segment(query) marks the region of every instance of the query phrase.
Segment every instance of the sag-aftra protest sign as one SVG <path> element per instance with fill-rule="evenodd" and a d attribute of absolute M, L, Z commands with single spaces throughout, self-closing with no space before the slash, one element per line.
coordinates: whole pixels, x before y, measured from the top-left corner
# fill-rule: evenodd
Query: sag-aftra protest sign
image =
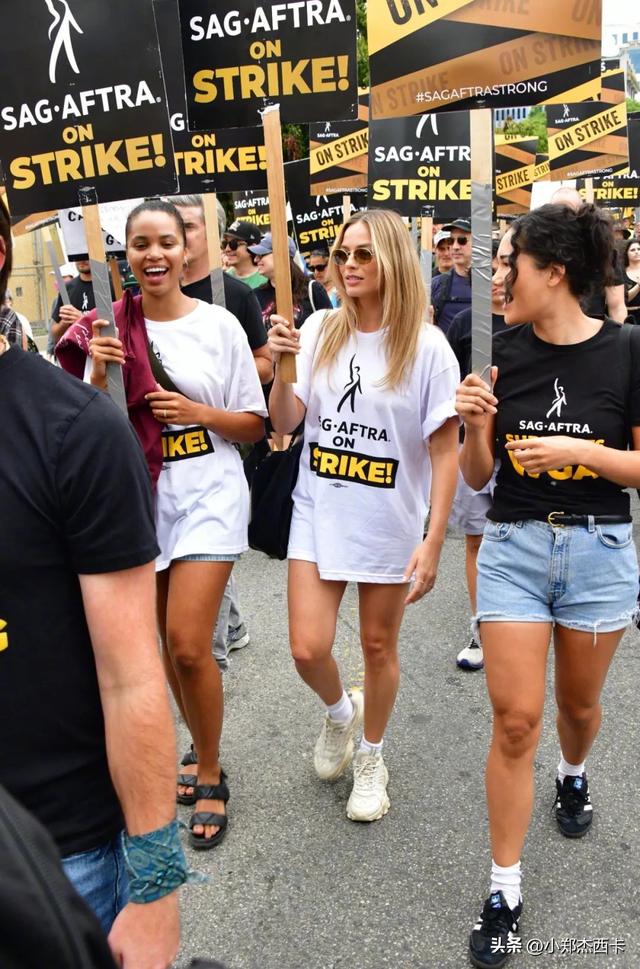
<path fill-rule="evenodd" d="M 629 162 L 626 103 L 607 105 L 600 102 L 586 102 L 577 104 L 566 103 L 546 106 L 551 180 L 608 176 L 627 169 Z"/>
<path fill-rule="evenodd" d="M 424 0 L 368 0 L 368 39 L 371 74 L 371 118 L 398 117 L 429 111 L 484 107 L 494 108 L 549 103 L 560 98 L 578 101 L 599 94 L 601 39 L 601 0 Z"/>
<path fill-rule="evenodd" d="M 538 139 L 518 135 L 511 137 L 507 131 L 495 135 L 495 193 L 496 215 L 502 217 L 528 212 L 531 206 L 532 184 L 536 180 L 535 169 Z"/>
<path fill-rule="evenodd" d="M 290 204 L 294 228 L 300 252 L 306 257 L 313 249 L 327 249 L 332 246 L 344 221 L 343 205 L 340 196 L 310 195 L 309 184 L 309 157 L 286 163 L 284 167 L 287 196 Z M 365 192 L 356 192 L 350 195 L 350 214 L 367 207 L 367 198 Z"/>
<path fill-rule="evenodd" d="M 431 114 L 420 116 L 369 121 L 369 206 L 390 208 L 407 217 L 420 215 L 424 207 L 433 206 L 435 219 L 440 222 L 461 217 L 469 218 L 471 205 L 470 132 L 469 112 L 456 112 L 445 114 Z"/>
<path fill-rule="evenodd" d="M 628 207 L 637 208 L 640 204 L 640 177 L 635 173 L 629 175 L 619 175 L 609 179 L 593 180 L 593 199 L 597 205 L 607 208 L 624 208 Z M 576 183 L 576 187 L 585 199 L 587 194 L 584 180 L 579 179 Z"/>
<path fill-rule="evenodd" d="M 2 0 L 2 15 L 6 33 L 11 32 L 0 59 L 0 156 L 12 212 L 18 214 L 76 206 L 79 188 L 94 187 L 101 202 L 177 191 L 168 113 L 151 0 L 108 0 Z"/>
<path fill-rule="evenodd" d="M 240 128 L 191 132 L 187 128 L 185 84 L 177 0 L 155 0 L 155 9 L 162 61 L 170 112 L 175 164 L 182 194 L 199 193 L 204 191 L 231 192 L 252 189 L 267 189 L 266 152 L 262 127 Z"/>
<path fill-rule="evenodd" d="M 327 121 L 309 126 L 311 194 L 330 194 L 338 192 L 346 193 L 367 188 L 369 94 L 368 89 L 361 89 L 359 93 L 358 112 L 358 120 L 338 122 Z"/>
<path fill-rule="evenodd" d="M 351 118 L 355 116 L 357 101 L 356 29 L 355 0 L 291 0 L 284 2 L 269 0 L 179 0 L 189 124 L 191 130 L 260 125 L 262 112 L 267 106 L 279 104 L 282 122 L 306 122 Z"/>

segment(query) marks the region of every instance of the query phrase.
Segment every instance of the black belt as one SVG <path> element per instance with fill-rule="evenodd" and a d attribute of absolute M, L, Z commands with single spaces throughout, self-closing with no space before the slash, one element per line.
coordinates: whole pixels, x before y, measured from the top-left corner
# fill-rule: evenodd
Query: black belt
<path fill-rule="evenodd" d="M 595 516 L 576 514 L 570 514 L 559 511 L 552 511 L 547 517 L 548 524 L 559 527 L 574 526 L 588 526 L 591 519 L 594 524 L 615 524 L 630 523 L 632 520 L 630 515 L 596 515 Z"/>

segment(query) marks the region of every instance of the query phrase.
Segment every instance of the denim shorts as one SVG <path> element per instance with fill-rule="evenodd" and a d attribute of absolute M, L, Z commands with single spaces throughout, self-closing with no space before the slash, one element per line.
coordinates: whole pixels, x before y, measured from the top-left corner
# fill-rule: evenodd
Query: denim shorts
<path fill-rule="evenodd" d="M 111 841 L 97 848 L 68 856 L 62 859 L 62 866 L 68 878 L 99 920 L 107 936 L 118 913 L 128 903 L 129 889 L 129 881 L 125 861 L 121 833 Z"/>
<path fill-rule="evenodd" d="M 505 523 L 487 520 L 478 556 L 477 611 L 473 624 L 477 633 L 479 622 L 546 622 L 586 632 L 609 632 L 623 628 L 630 622 L 638 592 L 638 565 L 631 523 L 597 524 L 592 520 L 585 526 L 552 526 L 545 522 L 533 520 Z"/>
<path fill-rule="evenodd" d="M 190 555 L 180 556 L 171 561 L 178 562 L 235 562 L 241 560 L 241 553 L 222 553 L 218 554 L 210 553 L 195 553 Z"/>

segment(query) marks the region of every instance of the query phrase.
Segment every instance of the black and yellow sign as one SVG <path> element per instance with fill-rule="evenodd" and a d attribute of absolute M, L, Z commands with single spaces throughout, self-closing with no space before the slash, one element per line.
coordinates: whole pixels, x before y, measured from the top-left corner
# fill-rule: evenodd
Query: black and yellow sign
<path fill-rule="evenodd" d="M 234 220 L 247 221 L 251 222 L 258 226 L 263 234 L 270 230 L 270 216 L 269 199 L 267 195 L 248 191 L 233 193 Z"/>
<path fill-rule="evenodd" d="M 215 452 L 208 430 L 202 426 L 184 427 L 181 431 L 162 430 L 162 440 L 163 460 L 168 463 L 198 457 Z"/>
<path fill-rule="evenodd" d="M 512 138 L 507 134 L 495 134 L 495 192 L 496 212 L 498 217 L 521 214 L 530 210 L 532 186 L 535 179 L 535 167 L 538 138 L 528 138 L 521 136 Z"/>
<path fill-rule="evenodd" d="M 620 58 L 611 58 L 602 60 L 601 69 L 601 87 L 600 102 L 606 104 L 618 104 L 626 102 L 626 83 L 625 70 L 621 66 Z"/>
<path fill-rule="evenodd" d="M 343 449 L 329 448 L 311 443 L 310 448 L 310 469 L 319 477 L 367 485 L 372 487 L 394 489 L 399 463 L 396 459 L 385 459 Z"/>
<path fill-rule="evenodd" d="M 640 176 L 635 173 L 631 175 L 618 175 L 610 179 L 599 179 L 593 181 L 593 196 L 595 204 L 607 208 L 624 208 L 628 207 L 635 208 L 640 206 Z M 583 178 L 576 181 L 577 190 L 586 198 L 586 190 Z"/>
<path fill-rule="evenodd" d="M 534 170 L 534 181 L 546 181 L 550 180 L 550 168 L 549 157 L 547 153 L 537 153 Z"/>
<path fill-rule="evenodd" d="M 11 25 L 11 44 L 5 44 L 0 64 L 0 156 L 11 209 L 14 216 L 78 205 L 78 188 L 95 187 L 100 202 L 175 192 L 177 187 L 167 103 L 162 76 L 152 0 L 138 0 L 132 17 L 130 0 L 85 0 L 73 4 L 35 0 L 4 0 L 2 7 L 3 23 Z"/>
<path fill-rule="evenodd" d="M 626 103 L 607 106 L 599 102 L 584 102 L 577 104 L 567 103 L 547 106 L 547 117 L 550 170 L 552 180 L 569 179 L 580 177 L 601 177 L 614 174 L 628 168 L 628 146 Z"/>
<path fill-rule="evenodd" d="M 182 194 L 190 194 L 211 191 L 220 192 L 267 189 L 266 165 L 266 154 L 263 129 L 260 125 L 252 127 L 192 132 L 187 131 L 186 112 L 186 98 L 180 36 L 180 24 L 176 0 L 155 0 L 156 19 L 169 106 L 174 148 L 174 159 Z"/>
<path fill-rule="evenodd" d="M 368 39 L 371 75 L 371 118 L 400 117 L 432 110 L 459 110 L 463 108 L 528 106 L 570 98 L 576 101 L 598 95 L 600 86 L 601 24 L 601 0 L 572 0 L 562 3 L 545 0 L 368 0 Z"/>
<path fill-rule="evenodd" d="M 309 157 L 297 161 L 285 163 L 285 185 L 293 219 L 294 229 L 300 251 L 305 258 L 314 249 L 327 249 L 331 247 L 343 223 L 343 205 L 341 196 L 310 195 Z M 366 208 L 367 197 L 365 192 L 357 191 L 350 194 L 350 213 Z"/>
<path fill-rule="evenodd" d="M 407 217 L 420 215 L 424 206 L 434 206 L 434 219 L 439 222 L 470 215 L 471 184 L 470 169 L 470 132 L 469 111 L 444 114 L 430 114 L 419 117 L 395 118 L 370 122 L 369 167 L 369 206 L 391 208 Z"/>
<path fill-rule="evenodd" d="M 279 104 L 281 120 L 287 122 L 306 122 L 353 118 L 356 112 L 357 98 L 356 23 L 355 0 L 301 0 L 280 3 L 273 0 L 235 0 L 234 4 L 214 3 L 210 0 L 178 0 L 181 20 L 189 128 L 195 130 L 256 125 L 260 123 L 260 112 L 270 105 Z"/>
<path fill-rule="evenodd" d="M 369 96 L 368 89 L 361 89 L 359 95 L 357 120 L 344 122 L 327 122 L 309 125 L 311 194 L 331 194 L 335 192 L 347 193 L 354 190 L 366 189 L 367 183 Z"/>
<path fill-rule="evenodd" d="M 640 111 L 628 114 L 629 163 L 630 171 L 640 172 Z"/>

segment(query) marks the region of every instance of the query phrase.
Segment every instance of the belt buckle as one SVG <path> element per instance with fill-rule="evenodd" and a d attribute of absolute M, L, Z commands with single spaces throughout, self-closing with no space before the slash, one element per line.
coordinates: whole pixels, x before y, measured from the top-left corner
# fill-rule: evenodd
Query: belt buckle
<path fill-rule="evenodd" d="M 547 521 L 550 526 L 555 527 L 566 527 L 562 522 L 558 522 L 554 520 L 554 516 L 558 516 L 566 514 L 562 511 L 552 511 L 548 516 Z"/>

